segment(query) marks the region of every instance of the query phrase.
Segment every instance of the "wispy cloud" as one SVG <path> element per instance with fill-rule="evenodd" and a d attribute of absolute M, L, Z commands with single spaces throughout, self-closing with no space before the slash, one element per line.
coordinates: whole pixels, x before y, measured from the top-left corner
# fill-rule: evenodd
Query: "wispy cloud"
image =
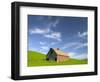
<path fill-rule="evenodd" d="M 47 54 L 47 50 L 41 49 L 39 49 L 38 52 L 45 54 Z"/>
<path fill-rule="evenodd" d="M 58 42 L 51 42 L 50 46 L 51 45 L 54 45 L 60 43 Z"/>
<path fill-rule="evenodd" d="M 82 43 L 76 42 L 69 42 L 71 43 L 63 44 L 65 45 L 61 48 L 64 49 L 65 49 L 69 48 L 74 47 L 81 44 Z"/>
<path fill-rule="evenodd" d="M 41 21 L 45 19 L 47 17 L 43 16 L 40 16 L 36 19 L 40 21 Z M 48 16 L 46 20 L 50 20 L 52 17 L 53 16 Z"/>
<path fill-rule="evenodd" d="M 39 42 L 41 45 L 45 45 L 47 43 L 42 41 L 41 41 Z"/>
<path fill-rule="evenodd" d="M 41 49 L 48 50 L 50 48 L 47 46 L 42 46 Z"/>
<path fill-rule="evenodd" d="M 62 49 L 66 49 L 71 48 L 75 50 L 78 49 L 83 48 L 87 46 L 87 43 L 76 42 L 72 42 L 70 43 L 64 44 L 64 47 L 63 45 Z"/>
<path fill-rule="evenodd" d="M 74 52 L 69 52 L 69 54 L 70 58 L 82 60 L 80 59 L 87 59 L 88 57 L 87 58 L 87 53 L 83 53 L 79 54 Z"/>
<path fill-rule="evenodd" d="M 36 51 L 38 51 L 38 49 L 33 47 L 30 47 L 29 50 Z"/>
<path fill-rule="evenodd" d="M 49 23 L 48 23 L 46 27 L 49 28 L 53 27 L 52 26 L 52 22 L 51 22 Z"/>
<path fill-rule="evenodd" d="M 75 50 L 78 49 L 83 48 L 87 46 L 87 42 L 83 43 L 84 42 L 70 42 L 66 44 L 63 44 L 65 45 L 61 48 L 64 49 L 66 49 L 71 48 Z M 80 37 L 80 39 L 85 38 L 86 38 L 87 34 L 87 32 L 81 32 L 83 33 L 78 32 L 78 37 Z"/>
<path fill-rule="evenodd" d="M 49 21 L 46 25 L 47 28 L 51 28 L 55 27 L 59 24 L 60 20 L 61 19 L 57 19 L 54 21 Z M 50 19 L 49 16 L 48 18 Z M 44 24 L 45 24 L 45 23 L 44 22 Z"/>
<path fill-rule="evenodd" d="M 75 58 L 73 57 L 77 54 L 74 52 L 70 52 L 68 53 L 70 57 L 71 58 Z"/>
<path fill-rule="evenodd" d="M 74 57 L 76 59 L 81 59 L 79 60 L 83 59 L 87 59 L 88 58 L 87 55 L 88 57 L 87 53 L 84 53 L 80 54 Z"/>
<path fill-rule="evenodd" d="M 30 30 L 30 34 L 45 34 L 50 32 L 50 29 L 48 28 L 41 28 L 43 29 L 37 28 L 32 29 Z"/>
<path fill-rule="evenodd" d="M 62 33 L 53 31 L 49 28 L 41 28 L 43 29 L 37 28 L 32 29 L 30 30 L 30 34 L 39 34 L 45 37 L 45 38 L 49 38 L 54 39 L 60 41 L 61 41 L 61 34 Z"/>
<path fill-rule="evenodd" d="M 56 28 L 57 24 L 59 24 L 60 19 L 56 19 L 52 24 L 54 28 L 55 26 Z"/>
<path fill-rule="evenodd" d="M 59 32 L 53 32 L 49 34 L 47 34 L 43 35 L 47 38 L 50 38 L 55 39 L 59 41 L 61 41 L 61 33 Z"/>
<path fill-rule="evenodd" d="M 78 37 L 83 37 L 87 36 L 87 32 L 83 32 L 83 33 L 78 32 Z"/>
<path fill-rule="evenodd" d="M 55 27 L 59 24 L 60 20 L 60 18 L 56 18 L 53 22 L 52 20 L 51 22 L 52 16 L 49 16 L 47 17 L 45 22 L 44 23 L 45 17 L 43 16 L 39 16 L 41 17 L 38 17 L 39 22 L 40 21 L 45 25 L 46 25 L 47 28 Z"/>
<path fill-rule="evenodd" d="M 87 43 L 81 43 L 81 44 L 76 46 L 74 49 L 77 49 L 82 48 L 87 46 Z"/>
<path fill-rule="evenodd" d="M 38 42 L 40 43 L 40 45 L 44 46 L 48 46 L 49 47 L 53 45 L 60 43 L 56 41 L 57 42 L 52 42 L 50 43 L 43 41 Z"/>

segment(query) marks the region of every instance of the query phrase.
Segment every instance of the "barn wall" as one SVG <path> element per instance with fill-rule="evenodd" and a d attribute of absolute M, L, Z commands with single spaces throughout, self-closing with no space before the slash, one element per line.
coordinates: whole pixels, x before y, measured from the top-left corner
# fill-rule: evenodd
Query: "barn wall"
<path fill-rule="evenodd" d="M 56 56 L 56 54 L 52 49 L 48 52 L 47 57 L 48 58 L 50 59 L 48 60 L 55 60 Z"/>
<path fill-rule="evenodd" d="M 51 48 L 47 54 L 46 58 L 50 58 L 49 57 L 51 54 L 52 50 Z"/>
<path fill-rule="evenodd" d="M 49 54 L 49 59 L 51 60 L 55 60 L 56 56 L 55 52 L 52 52 L 50 56 Z"/>
<path fill-rule="evenodd" d="M 68 60 L 70 58 L 68 56 L 64 56 L 58 55 L 57 58 L 57 62 L 64 61 Z"/>

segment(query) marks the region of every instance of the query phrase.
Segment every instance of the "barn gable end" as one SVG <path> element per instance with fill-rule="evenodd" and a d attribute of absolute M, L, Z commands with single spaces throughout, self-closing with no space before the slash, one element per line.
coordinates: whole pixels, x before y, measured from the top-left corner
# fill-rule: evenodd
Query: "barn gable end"
<path fill-rule="evenodd" d="M 53 49 L 51 47 L 49 51 L 47 54 L 46 59 L 49 60 L 56 60 L 57 56 L 57 55 Z"/>
<path fill-rule="evenodd" d="M 49 60 L 54 60 L 58 62 L 65 61 L 69 59 L 69 57 L 67 53 L 65 53 L 58 48 L 50 48 L 49 52 L 47 54 L 46 59 Z"/>

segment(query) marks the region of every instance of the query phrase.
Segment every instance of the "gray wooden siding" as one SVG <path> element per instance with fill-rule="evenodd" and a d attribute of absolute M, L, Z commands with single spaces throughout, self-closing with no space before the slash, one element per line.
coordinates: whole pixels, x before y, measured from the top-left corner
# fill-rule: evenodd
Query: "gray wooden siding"
<path fill-rule="evenodd" d="M 57 56 L 55 52 L 51 49 L 48 53 L 47 56 L 48 59 L 49 57 L 49 60 L 55 60 L 55 59 Z"/>

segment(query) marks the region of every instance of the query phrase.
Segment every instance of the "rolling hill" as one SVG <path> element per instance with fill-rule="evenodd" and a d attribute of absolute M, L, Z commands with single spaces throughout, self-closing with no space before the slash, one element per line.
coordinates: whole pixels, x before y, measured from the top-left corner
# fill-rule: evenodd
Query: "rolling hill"
<path fill-rule="evenodd" d="M 75 65 L 80 64 L 80 65 L 89 63 L 87 61 L 87 59 L 81 60 L 74 59 L 70 59 L 66 61 L 57 63 L 56 61 L 47 61 L 46 59 L 46 55 L 39 52 L 33 51 L 28 51 L 28 56 L 27 65 L 28 67 L 37 66 L 48 66 L 61 65 Z"/>

